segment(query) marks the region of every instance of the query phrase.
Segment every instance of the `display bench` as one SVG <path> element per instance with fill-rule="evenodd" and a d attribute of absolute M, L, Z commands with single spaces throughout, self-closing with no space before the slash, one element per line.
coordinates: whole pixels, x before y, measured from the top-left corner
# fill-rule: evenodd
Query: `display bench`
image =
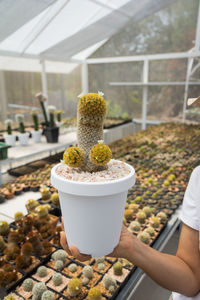
<path fill-rule="evenodd" d="M 145 274 L 141 269 L 136 267 L 134 272 L 125 280 L 124 284 L 118 294 L 115 298 L 117 300 L 129 300 L 134 299 L 134 295 L 137 289 L 146 275 Z M 162 233 L 160 235 L 156 240 L 152 247 L 160 252 L 164 249 L 167 244 L 174 234 L 177 229 L 181 223 L 179 216 L 181 211 L 182 205 L 181 205 L 172 216 L 168 222 Z"/>
<path fill-rule="evenodd" d="M 46 142 L 44 137 L 42 137 L 42 141 L 43 142 L 35 144 L 30 138 L 29 144 L 26 146 L 20 146 L 18 145 L 9 149 L 8 150 L 8 159 L 2 160 L 0 160 L 0 185 L 3 183 L 2 174 L 3 173 L 12 168 L 15 167 L 23 165 L 28 162 L 31 162 L 39 158 L 41 159 L 42 158 L 46 156 L 49 156 L 58 152 L 64 151 L 65 149 L 76 142 L 76 134 L 75 132 L 71 132 L 66 134 L 59 137 L 59 143 L 54 144 L 54 143 L 51 144 Z"/>

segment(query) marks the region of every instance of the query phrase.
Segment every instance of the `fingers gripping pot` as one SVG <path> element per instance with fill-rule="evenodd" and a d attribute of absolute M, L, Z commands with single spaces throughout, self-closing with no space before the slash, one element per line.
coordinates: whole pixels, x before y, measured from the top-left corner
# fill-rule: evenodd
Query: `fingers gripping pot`
<path fill-rule="evenodd" d="M 102 256 L 111 253 L 119 241 L 124 211 L 128 189 L 135 184 L 135 173 L 134 168 L 129 165 L 125 164 L 129 171 L 128 175 L 118 179 L 103 182 L 73 181 L 57 174 L 57 168 L 62 167 L 62 164 L 58 164 L 51 170 L 51 182 L 54 187 L 58 189 L 65 230 L 66 230 L 67 239 L 69 246 L 73 245 L 77 247 L 81 253 L 90 254 L 94 257 Z M 102 172 L 108 168 L 108 163 L 112 156 L 110 148 L 101 141 L 103 138 L 103 121 L 105 117 L 106 109 L 106 105 L 101 93 L 95 94 L 90 93 L 81 97 L 78 106 L 78 129 L 77 133 L 78 139 L 78 147 L 70 147 L 64 153 L 63 162 L 72 168 L 78 168 L 80 172 L 91 172 L 89 173 Z"/>

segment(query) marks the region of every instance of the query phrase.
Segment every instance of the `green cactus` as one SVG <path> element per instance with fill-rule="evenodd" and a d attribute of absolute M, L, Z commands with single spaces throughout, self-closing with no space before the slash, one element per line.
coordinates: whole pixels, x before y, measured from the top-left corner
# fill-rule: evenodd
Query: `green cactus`
<path fill-rule="evenodd" d="M 57 192 L 55 192 L 51 195 L 51 199 L 52 203 L 56 206 L 57 206 L 61 205 L 59 203 L 59 196 Z"/>
<path fill-rule="evenodd" d="M 62 260 L 57 260 L 55 263 L 55 267 L 57 270 L 61 270 L 63 268 L 64 264 Z"/>
<path fill-rule="evenodd" d="M 29 199 L 25 205 L 28 212 L 29 213 L 31 213 L 35 211 L 35 209 L 39 204 L 39 202 L 38 201 L 33 199 Z"/>
<path fill-rule="evenodd" d="M 141 227 L 140 223 L 137 221 L 132 221 L 129 226 L 129 230 L 132 231 L 139 231 Z"/>
<path fill-rule="evenodd" d="M 55 300 L 54 293 L 48 290 L 49 291 L 45 291 L 42 295 L 42 296 L 41 300 L 54 300 L 54 298 Z"/>
<path fill-rule="evenodd" d="M 145 216 L 150 217 L 152 212 L 152 211 L 151 207 L 147 206 L 146 206 L 144 207 L 143 207 L 142 211 L 147 215 Z"/>
<path fill-rule="evenodd" d="M 37 273 L 39 277 L 43 277 L 47 276 L 47 268 L 45 266 L 41 266 L 37 269 Z"/>
<path fill-rule="evenodd" d="M 16 212 L 14 216 L 14 219 L 16 222 L 22 219 L 23 219 L 24 215 L 22 212 Z"/>
<path fill-rule="evenodd" d="M 112 293 L 113 293 L 115 289 L 117 284 L 116 285 L 116 280 L 107 274 L 105 276 L 104 274 L 103 281 L 103 286 Z"/>
<path fill-rule="evenodd" d="M 149 233 L 144 231 L 140 233 L 137 235 L 137 238 L 141 241 L 146 244 L 149 244 L 149 242 L 151 238 Z"/>
<path fill-rule="evenodd" d="M 71 279 L 68 284 L 67 290 L 68 294 L 72 297 L 74 297 L 80 294 L 82 290 L 82 284 L 81 280 L 75 277 Z"/>
<path fill-rule="evenodd" d="M 150 223 L 153 228 L 158 228 L 160 225 L 160 219 L 157 217 L 153 217 L 150 219 Z"/>
<path fill-rule="evenodd" d="M 88 265 L 83 268 L 83 273 L 84 277 L 89 278 L 87 279 L 92 279 L 93 277 L 93 270 L 91 266 Z"/>
<path fill-rule="evenodd" d="M 52 254 L 52 259 L 56 261 L 59 260 L 63 261 L 64 264 L 66 260 L 67 255 L 66 257 L 66 252 L 64 250 L 60 249 L 56 251 Z"/>
<path fill-rule="evenodd" d="M 158 218 L 159 218 L 161 223 L 165 223 L 167 220 L 167 215 L 163 212 L 162 211 L 160 212 L 155 216 Z"/>
<path fill-rule="evenodd" d="M 111 151 L 109 147 L 103 144 L 103 123 L 105 118 L 106 112 L 106 103 L 101 93 L 88 93 L 80 98 L 78 105 L 77 122 L 77 131 L 78 147 L 72 147 L 68 149 L 64 154 L 63 161 L 71 167 L 79 167 L 82 171 L 95 172 L 103 170 L 107 168 L 107 164 L 110 160 L 112 156 Z"/>
<path fill-rule="evenodd" d="M 33 296 L 37 299 L 40 300 L 42 296 L 42 295 L 46 290 L 47 292 L 47 288 L 46 286 L 43 282 L 39 282 L 35 284 L 32 291 L 33 292 Z"/>
<path fill-rule="evenodd" d="M 62 275 L 59 273 L 55 273 L 54 275 L 53 273 L 52 280 L 54 285 L 57 286 L 61 285 L 63 281 Z"/>
<path fill-rule="evenodd" d="M 75 263 L 71 263 L 73 264 L 70 264 L 68 268 L 70 272 L 74 273 L 75 272 L 77 271 L 77 265 Z"/>
<path fill-rule="evenodd" d="M 121 263 L 117 262 L 113 265 L 113 271 L 115 275 L 120 276 L 123 274 L 123 269 Z"/>
<path fill-rule="evenodd" d="M 144 231 L 148 233 L 149 234 L 151 235 L 149 236 L 154 236 L 155 234 L 155 229 L 153 227 L 149 226 L 150 227 L 147 227 Z"/>
<path fill-rule="evenodd" d="M 144 224 L 146 219 L 146 215 L 145 212 L 141 211 L 139 211 L 137 215 L 137 219 L 139 223 Z"/>
<path fill-rule="evenodd" d="M 33 287 L 33 280 L 30 278 L 28 278 L 24 280 L 23 285 L 24 291 L 28 292 L 32 291 Z"/>

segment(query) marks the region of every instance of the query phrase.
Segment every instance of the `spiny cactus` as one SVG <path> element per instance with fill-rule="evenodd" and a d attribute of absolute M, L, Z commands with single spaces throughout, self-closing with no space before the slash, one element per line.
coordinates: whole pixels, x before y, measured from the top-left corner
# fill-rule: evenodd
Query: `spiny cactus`
<path fill-rule="evenodd" d="M 144 206 L 146 207 L 142 207 L 144 208 L 142 209 L 144 213 L 145 213 L 147 217 L 151 217 L 150 216 L 152 212 L 152 211 L 151 207 L 147 206 Z"/>
<path fill-rule="evenodd" d="M 33 287 L 33 280 L 30 278 L 26 278 L 28 279 L 25 279 L 23 283 L 23 287 L 26 292 L 28 292 L 32 291 Z"/>
<path fill-rule="evenodd" d="M 113 293 L 115 289 L 117 284 L 116 285 L 116 280 L 107 274 L 105 276 L 104 274 L 103 281 L 103 286 L 112 293 Z"/>
<path fill-rule="evenodd" d="M 151 235 L 149 236 L 154 236 L 155 234 L 155 229 L 153 227 L 149 226 L 150 227 L 147 227 L 144 231 L 148 233 L 149 234 Z"/>
<path fill-rule="evenodd" d="M 8 234 L 10 230 L 8 223 L 5 221 L 0 221 L 0 235 L 3 235 L 4 236 Z"/>
<path fill-rule="evenodd" d="M 39 268 L 38 266 L 37 273 L 39 277 L 45 277 L 47 274 L 47 268 L 44 266 L 40 266 Z"/>
<path fill-rule="evenodd" d="M 55 300 L 54 293 L 48 290 L 49 291 L 45 291 L 42 295 L 42 296 L 41 300 L 54 300 L 54 298 Z"/>
<path fill-rule="evenodd" d="M 29 213 L 31 213 L 35 211 L 35 209 L 39 204 L 39 202 L 37 200 L 33 199 L 29 199 L 25 205 L 28 212 Z"/>
<path fill-rule="evenodd" d="M 107 168 L 107 164 L 110 160 L 112 156 L 111 151 L 109 147 L 103 144 L 103 123 L 105 118 L 106 112 L 106 103 L 102 95 L 104 94 L 100 93 L 89 93 L 81 97 L 78 104 L 77 123 L 77 131 L 78 147 L 71 147 L 65 151 L 63 158 L 64 163 L 65 163 L 71 167 L 79 167 L 82 171 L 95 172 L 103 170 Z"/>
<path fill-rule="evenodd" d="M 115 275 L 120 276 L 122 275 L 123 271 L 123 269 L 121 263 L 117 262 L 113 265 L 113 271 Z"/>
<path fill-rule="evenodd" d="M 52 202 L 55 206 L 59 206 L 59 196 L 57 192 L 54 192 L 51 196 L 51 200 Z"/>
<path fill-rule="evenodd" d="M 22 212 L 16 212 L 14 216 L 14 219 L 16 222 L 22 219 L 23 219 L 24 215 Z"/>
<path fill-rule="evenodd" d="M 63 261 L 64 264 L 66 260 L 66 252 L 64 250 L 60 249 L 56 251 L 52 254 L 52 259 L 56 261 L 59 260 Z"/>
<path fill-rule="evenodd" d="M 68 284 L 67 290 L 68 294 L 72 297 L 74 297 L 80 294 L 82 289 L 82 284 L 81 280 L 75 277 L 71 279 Z"/>
<path fill-rule="evenodd" d="M 139 211 L 137 215 L 137 220 L 139 223 L 144 224 L 146 219 L 146 215 L 145 212 L 141 211 Z"/>
<path fill-rule="evenodd" d="M 63 281 L 62 275 L 59 273 L 55 273 L 54 275 L 53 273 L 52 280 L 54 285 L 57 286 L 61 285 Z"/>
<path fill-rule="evenodd" d="M 157 217 L 153 217 L 150 219 L 150 223 L 153 228 L 158 228 L 160 225 L 160 219 Z"/>
<path fill-rule="evenodd" d="M 33 288 L 32 293 L 33 291 L 33 296 L 39 300 L 41 299 L 42 295 L 47 289 L 46 285 L 44 283 L 40 282 L 38 283 L 36 283 Z"/>
<path fill-rule="evenodd" d="M 57 260 L 55 263 L 55 267 L 57 270 L 61 270 L 63 268 L 64 264 L 62 260 Z"/>
<path fill-rule="evenodd" d="M 146 244 L 148 244 L 151 238 L 149 233 L 144 231 L 140 233 L 137 235 L 137 238 L 141 241 Z"/>
<path fill-rule="evenodd" d="M 20 250 L 18 246 L 12 243 L 8 243 L 7 248 L 4 249 L 4 252 L 6 260 L 10 261 L 15 260 L 20 253 Z"/>
<path fill-rule="evenodd" d="M 74 273 L 75 272 L 77 271 L 77 265 L 75 263 L 71 263 L 73 264 L 70 264 L 68 268 L 70 272 Z"/>
<path fill-rule="evenodd" d="M 100 300 L 102 299 L 102 295 L 100 289 L 98 287 L 94 287 L 90 289 L 88 293 L 88 300 Z"/>
<path fill-rule="evenodd" d="M 88 265 L 89 266 L 85 266 L 83 269 L 83 273 L 84 277 L 89 278 L 87 279 L 92 279 L 93 277 L 93 271 L 92 267 Z"/>
<path fill-rule="evenodd" d="M 43 205 L 40 205 L 35 208 L 35 212 L 37 213 L 39 217 L 46 217 L 48 214 L 50 206 L 47 204 Z"/>
<path fill-rule="evenodd" d="M 44 252 L 44 248 L 41 241 L 40 240 L 40 235 L 36 232 L 30 232 L 27 236 L 27 241 L 31 243 L 33 248 L 33 253 L 39 256 L 42 256 Z"/>
<path fill-rule="evenodd" d="M 162 211 L 160 212 L 155 216 L 159 218 L 161 223 L 165 223 L 167 219 L 167 215 L 163 212 Z"/>
<path fill-rule="evenodd" d="M 13 295 L 9 295 L 3 298 L 3 300 L 16 300 L 17 299 L 17 295 L 11 294 Z"/>
<path fill-rule="evenodd" d="M 141 227 L 140 223 L 137 221 L 132 221 L 129 226 L 129 230 L 132 231 L 139 231 Z"/>

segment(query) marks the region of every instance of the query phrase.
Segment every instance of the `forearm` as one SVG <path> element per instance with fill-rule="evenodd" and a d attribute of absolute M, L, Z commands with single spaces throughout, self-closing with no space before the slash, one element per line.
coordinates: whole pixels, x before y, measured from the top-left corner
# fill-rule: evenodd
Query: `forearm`
<path fill-rule="evenodd" d="M 169 290 L 178 292 L 187 296 L 193 296 L 198 293 L 199 289 L 199 285 L 193 272 L 187 264 L 183 260 L 176 256 L 169 255 L 161 253 L 146 245 L 142 243 L 136 238 L 133 237 L 129 251 L 127 253 L 127 259 L 142 269 L 155 281 L 160 285 Z"/>

